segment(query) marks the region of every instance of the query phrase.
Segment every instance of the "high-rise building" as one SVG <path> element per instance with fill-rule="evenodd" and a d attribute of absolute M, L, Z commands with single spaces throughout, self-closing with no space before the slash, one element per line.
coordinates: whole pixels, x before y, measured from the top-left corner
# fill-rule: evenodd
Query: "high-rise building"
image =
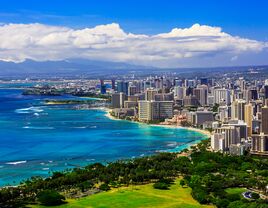
<path fill-rule="evenodd" d="M 201 106 L 207 105 L 208 89 L 206 85 L 202 85 L 202 86 L 193 89 L 193 95 L 195 95 L 195 96 L 199 102 Z"/>
<path fill-rule="evenodd" d="M 239 129 L 238 129 L 234 126 L 226 126 L 219 128 L 215 129 L 215 133 L 222 134 L 224 134 L 224 144 L 222 146 L 224 147 L 223 151 L 227 151 L 229 148 L 231 144 L 236 144 L 240 143 L 240 136 Z"/>
<path fill-rule="evenodd" d="M 137 87 L 133 85 L 129 85 L 128 88 L 128 96 L 132 96 L 136 94 L 137 92 Z"/>
<path fill-rule="evenodd" d="M 241 139 L 242 139 L 246 140 L 248 137 L 248 132 L 247 125 L 244 121 L 240 120 L 231 120 L 227 123 L 229 124 L 223 124 L 222 127 L 226 127 L 231 126 L 235 127 L 239 133 L 239 137 L 237 137 L 237 143 L 240 143 Z"/>
<path fill-rule="evenodd" d="M 196 111 L 196 125 L 202 125 L 206 122 L 213 122 L 214 120 L 213 112 L 211 111 Z"/>
<path fill-rule="evenodd" d="M 214 89 L 214 102 L 218 104 L 222 104 L 222 103 L 226 105 L 230 105 L 231 101 L 230 90 L 226 89 Z"/>
<path fill-rule="evenodd" d="M 262 134 L 256 135 L 252 135 L 251 146 L 251 153 L 264 154 L 268 154 L 268 134 L 260 133 Z"/>
<path fill-rule="evenodd" d="M 150 101 L 155 100 L 155 96 L 158 92 L 158 90 L 156 89 L 147 89 L 145 92 L 145 100 Z"/>
<path fill-rule="evenodd" d="M 267 99 L 268 99 L 268 85 L 265 85 L 264 88 L 264 98 Z"/>
<path fill-rule="evenodd" d="M 183 99 L 183 105 L 186 106 L 198 106 L 199 102 L 195 96 L 185 96 Z"/>
<path fill-rule="evenodd" d="M 225 132 L 221 133 L 214 133 L 211 137 L 211 147 L 213 151 L 224 151 L 226 149 L 225 144 Z"/>
<path fill-rule="evenodd" d="M 124 103 L 127 99 L 127 97 L 124 93 L 120 92 L 122 93 L 116 93 L 112 94 L 111 101 L 113 109 L 114 108 L 122 108 L 124 107 Z"/>
<path fill-rule="evenodd" d="M 247 125 L 248 129 L 248 136 L 250 136 L 251 138 L 252 133 L 252 129 L 253 113 L 253 107 L 251 103 L 247 104 L 245 106 L 245 121 Z"/>
<path fill-rule="evenodd" d="M 261 113 L 261 132 L 265 133 L 263 134 L 268 134 L 268 106 L 266 106 L 262 108 Z"/>
<path fill-rule="evenodd" d="M 250 89 L 248 92 L 248 97 L 249 101 L 256 100 L 258 99 L 258 91 L 255 89 Z"/>
<path fill-rule="evenodd" d="M 113 78 L 111 81 L 111 86 L 113 90 L 117 89 L 115 87 L 115 80 Z"/>
<path fill-rule="evenodd" d="M 174 89 L 174 96 L 178 99 L 183 99 L 184 95 L 185 96 L 184 92 L 185 92 L 183 87 L 177 86 L 175 86 Z"/>
<path fill-rule="evenodd" d="M 231 115 L 232 119 L 237 120 L 244 120 L 245 118 L 245 109 L 246 101 L 244 100 L 238 99 L 240 100 L 236 100 L 232 103 L 231 108 Z"/>
<path fill-rule="evenodd" d="M 117 84 L 117 92 L 121 93 L 120 92 L 127 94 L 125 95 L 128 95 L 128 82 L 120 81 L 118 81 Z"/>
<path fill-rule="evenodd" d="M 177 86 L 182 87 L 183 82 L 181 81 L 183 80 L 178 79 L 174 79 L 174 86 Z"/>
<path fill-rule="evenodd" d="M 101 94 L 106 94 L 106 86 L 104 82 L 105 81 L 101 79 L 100 82 L 100 90 Z"/>
<path fill-rule="evenodd" d="M 173 101 L 174 99 L 174 94 L 172 93 L 158 93 L 154 95 L 155 101 Z"/>
<path fill-rule="evenodd" d="M 200 84 L 203 85 L 208 85 L 208 78 L 201 78 L 200 80 Z"/>
<path fill-rule="evenodd" d="M 147 101 L 139 101 L 138 103 L 138 107 L 139 113 L 138 111 L 139 120 L 142 121 L 149 121 L 161 119 L 172 118 L 173 116 L 173 101 L 149 101 L 145 100 Z"/>

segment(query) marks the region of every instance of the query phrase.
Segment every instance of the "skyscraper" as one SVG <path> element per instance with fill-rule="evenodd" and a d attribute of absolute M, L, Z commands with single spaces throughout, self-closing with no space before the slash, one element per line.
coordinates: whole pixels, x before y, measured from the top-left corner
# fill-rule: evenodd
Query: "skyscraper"
<path fill-rule="evenodd" d="M 240 100 L 236 100 L 232 103 L 231 108 L 231 118 L 235 120 L 244 120 L 245 118 L 245 104 L 246 104 L 245 100 L 244 100 L 238 99 Z"/>
<path fill-rule="evenodd" d="M 261 119 L 262 117 L 261 121 L 262 119 L 261 126 L 261 132 L 265 133 L 263 134 L 268 134 L 268 106 L 264 106 L 266 107 L 263 107 L 261 113 L 262 111 Z"/>
<path fill-rule="evenodd" d="M 152 101 L 154 100 L 149 101 L 145 100 L 146 101 L 140 101 L 138 102 L 139 114 L 138 112 L 139 120 L 142 121 L 150 121 L 159 119 L 172 118 L 173 114 L 173 101 Z"/>
<path fill-rule="evenodd" d="M 199 102 L 201 106 L 207 105 L 208 90 L 206 85 L 201 85 L 200 87 L 196 88 L 193 89 L 193 95 L 195 95 Z"/>
<path fill-rule="evenodd" d="M 154 100 L 155 100 L 155 96 L 158 92 L 158 90 L 154 89 L 147 89 L 145 93 L 145 100 L 149 101 Z"/>
<path fill-rule="evenodd" d="M 227 105 L 229 105 L 231 102 L 230 90 L 226 89 L 215 89 L 214 92 L 214 102 L 218 104 L 223 103 Z"/>
<path fill-rule="evenodd" d="M 265 85 L 264 88 L 264 98 L 267 99 L 268 99 L 268 85 Z"/>
<path fill-rule="evenodd" d="M 120 81 L 118 81 L 117 84 L 117 92 L 120 92 L 118 93 L 122 92 L 126 94 L 127 96 L 128 94 L 128 82 Z"/>
<path fill-rule="evenodd" d="M 124 106 L 124 101 L 127 100 L 127 96 L 123 93 L 122 92 L 120 93 L 116 93 L 112 94 L 111 103 L 112 103 L 112 107 L 115 108 L 123 108 Z"/>
<path fill-rule="evenodd" d="M 251 103 L 247 104 L 245 106 L 245 121 L 247 125 L 248 129 L 248 136 L 251 136 L 252 134 L 252 128 L 253 112 L 253 107 Z"/>

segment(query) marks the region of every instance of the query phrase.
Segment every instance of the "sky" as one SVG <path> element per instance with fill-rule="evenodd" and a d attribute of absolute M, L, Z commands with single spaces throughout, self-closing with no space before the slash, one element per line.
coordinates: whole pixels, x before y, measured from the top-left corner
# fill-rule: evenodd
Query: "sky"
<path fill-rule="evenodd" d="M 179 1 L 147 0 L 74 0 L 47 0 L 43 1 L 33 0 L 1 0 L 0 7 L 0 60 L 5 61 L 21 62 L 27 59 L 32 59 L 37 61 L 58 60 L 77 58 L 107 61 L 125 62 L 133 64 L 162 67 L 230 66 L 241 65 L 261 65 L 268 64 L 268 1 L 260 0 L 226 0 L 222 1 L 206 0 L 183 0 Z"/>

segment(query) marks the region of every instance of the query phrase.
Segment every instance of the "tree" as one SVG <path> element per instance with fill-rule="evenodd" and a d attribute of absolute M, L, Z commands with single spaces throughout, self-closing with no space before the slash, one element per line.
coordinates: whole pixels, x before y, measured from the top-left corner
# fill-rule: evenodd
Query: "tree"
<path fill-rule="evenodd" d="M 259 194 L 254 192 L 252 193 L 251 194 L 252 199 L 256 199 L 255 200 L 260 198 Z"/>
<path fill-rule="evenodd" d="M 183 188 L 186 184 L 184 179 L 183 179 L 181 181 L 180 179 L 180 184 Z"/>
<path fill-rule="evenodd" d="M 158 182 L 153 185 L 153 186 L 155 189 L 168 190 L 169 188 L 169 184 L 162 182 Z"/>
<path fill-rule="evenodd" d="M 106 191 L 110 190 L 110 186 L 106 183 L 102 184 L 101 184 L 99 188 L 99 189 L 103 191 Z"/>
<path fill-rule="evenodd" d="M 37 196 L 38 201 L 43 205 L 50 206 L 59 205 L 64 203 L 65 197 L 60 194 L 56 191 L 52 190 L 43 190 L 45 191 L 41 191 Z"/>

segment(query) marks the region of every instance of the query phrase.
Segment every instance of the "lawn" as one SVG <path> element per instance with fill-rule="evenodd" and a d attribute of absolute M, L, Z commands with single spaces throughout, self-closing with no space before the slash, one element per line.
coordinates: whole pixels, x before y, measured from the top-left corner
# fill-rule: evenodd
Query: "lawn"
<path fill-rule="evenodd" d="M 169 190 L 158 190 L 153 188 L 152 184 L 127 187 L 118 189 L 114 189 L 110 191 L 97 194 L 76 200 L 72 199 L 68 199 L 68 204 L 63 205 L 58 208 L 80 208 L 84 207 L 93 208 L 139 208 L 147 208 L 151 207 L 158 208 L 195 208 L 200 207 L 209 208 L 214 206 L 205 205 L 201 205 L 191 197 L 191 188 L 182 188 L 179 184 L 179 180 L 177 180 L 174 185 L 171 186 Z M 44 206 L 31 206 L 34 208 L 40 208 Z"/>
<path fill-rule="evenodd" d="M 238 194 L 240 195 L 244 192 L 248 190 L 245 188 L 228 188 L 224 190 L 229 194 Z"/>

